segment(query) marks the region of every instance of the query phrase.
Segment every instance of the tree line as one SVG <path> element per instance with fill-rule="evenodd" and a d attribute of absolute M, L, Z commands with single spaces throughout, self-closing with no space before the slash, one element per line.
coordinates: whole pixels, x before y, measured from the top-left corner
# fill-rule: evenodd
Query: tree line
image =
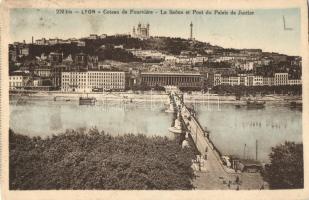
<path fill-rule="evenodd" d="M 285 143 L 272 147 L 272 151 L 269 156 L 270 158 L 270 164 L 266 165 L 263 175 L 265 179 L 269 184 L 271 189 L 297 189 L 304 188 L 304 178 L 303 147 L 303 143 L 298 143 L 286 141 Z"/>
<path fill-rule="evenodd" d="M 103 131 L 100 132 L 94 128 L 86 132 L 79 130 L 69 130 L 64 133 L 45 138 L 37 137 L 31 137 L 15 133 L 11 129 L 9 132 L 9 188 L 15 190 L 60 189 L 143 189 L 151 190 L 158 189 L 162 190 L 187 189 L 193 189 L 192 181 L 195 176 L 190 164 L 195 155 L 192 150 L 188 148 L 182 149 L 178 143 L 166 137 L 138 135 L 128 134 L 120 136 L 111 136 Z"/>

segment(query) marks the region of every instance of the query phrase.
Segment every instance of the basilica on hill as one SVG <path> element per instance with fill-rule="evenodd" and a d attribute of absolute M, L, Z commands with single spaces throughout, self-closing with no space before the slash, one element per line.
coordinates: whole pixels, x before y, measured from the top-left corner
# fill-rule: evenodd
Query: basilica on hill
<path fill-rule="evenodd" d="M 146 39 L 150 37 L 149 31 L 150 33 L 150 27 L 149 23 L 145 24 L 147 25 L 139 23 L 136 29 L 134 25 L 133 30 L 132 37 L 134 37 L 142 39 Z"/>

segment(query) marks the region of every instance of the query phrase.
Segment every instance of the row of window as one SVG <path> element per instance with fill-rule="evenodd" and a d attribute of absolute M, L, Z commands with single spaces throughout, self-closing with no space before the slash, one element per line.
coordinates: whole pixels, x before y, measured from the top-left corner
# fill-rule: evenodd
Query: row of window
<path fill-rule="evenodd" d="M 74 74 L 62 73 L 62 76 L 89 76 L 87 77 L 92 76 L 90 77 L 97 76 L 124 76 L 124 74 Z"/>
<path fill-rule="evenodd" d="M 121 81 L 125 79 L 123 78 L 111 77 L 113 78 L 98 79 L 89 79 L 87 80 L 90 81 L 101 81 L 110 80 L 114 81 L 112 80 L 117 80 Z M 63 81 L 86 81 L 87 79 L 79 78 L 80 79 L 74 78 L 62 78 Z"/>
<path fill-rule="evenodd" d="M 69 82 L 62 82 L 62 85 L 69 85 L 73 84 L 80 85 L 123 85 L 126 83 L 122 82 L 94 82 L 86 84 L 87 83 L 83 83 Z"/>
<path fill-rule="evenodd" d="M 20 82 L 10 82 L 9 85 L 11 87 L 19 86 L 23 86 L 24 85 Z"/>
<path fill-rule="evenodd" d="M 90 86 L 84 86 L 78 85 L 80 86 L 76 86 L 76 88 L 124 88 L 124 85 L 104 85 Z M 65 85 L 63 86 L 61 87 L 63 88 L 67 88 L 65 89 L 71 88 L 73 87 Z"/>
<path fill-rule="evenodd" d="M 24 78 L 21 76 L 10 76 L 10 80 L 20 80 Z"/>
<path fill-rule="evenodd" d="M 71 72 L 69 73 L 62 73 L 65 75 L 124 75 L 124 73 L 120 72 L 83 72 L 85 73 L 79 72 Z"/>

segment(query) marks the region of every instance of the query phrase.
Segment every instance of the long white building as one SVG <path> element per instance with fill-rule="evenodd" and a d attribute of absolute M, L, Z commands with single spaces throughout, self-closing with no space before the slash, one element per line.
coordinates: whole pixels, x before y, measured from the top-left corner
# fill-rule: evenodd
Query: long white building
<path fill-rule="evenodd" d="M 221 85 L 230 85 L 232 86 L 236 85 L 253 86 L 270 86 L 291 85 L 301 85 L 302 83 L 301 79 L 294 79 L 292 80 L 288 79 L 288 73 L 275 73 L 273 77 L 254 76 L 254 75 L 239 74 L 238 76 L 223 76 L 220 74 L 214 74 L 214 86 Z"/>
<path fill-rule="evenodd" d="M 62 72 L 61 79 L 61 91 L 66 92 L 90 92 L 94 89 L 102 89 L 103 91 L 110 90 L 114 90 L 121 91 L 125 90 L 126 84 L 125 72 L 117 71 L 87 71 L 83 72 Z"/>

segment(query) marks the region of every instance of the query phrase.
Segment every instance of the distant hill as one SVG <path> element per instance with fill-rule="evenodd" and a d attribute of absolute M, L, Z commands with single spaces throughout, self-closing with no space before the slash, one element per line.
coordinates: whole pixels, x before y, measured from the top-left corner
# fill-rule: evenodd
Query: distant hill
<path fill-rule="evenodd" d="M 134 49 L 157 50 L 162 51 L 169 54 L 178 55 L 183 51 L 195 51 L 201 54 L 205 54 L 205 50 L 210 49 L 214 50 L 215 49 L 221 49 L 223 47 L 213 46 L 208 43 L 197 41 L 193 41 L 185 39 L 180 38 L 160 37 L 152 37 L 148 39 L 142 40 L 137 38 L 133 38 L 125 36 L 109 36 L 103 39 L 91 40 L 85 39 L 87 48 L 91 48 L 96 49 L 103 45 L 107 46 L 110 45 L 123 45 L 124 48 L 129 49 Z"/>
<path fill-rule="evenodd" d="M 204 54 L 206 53 L 205 50 L 223 49 L 221 48 L 223 47 L 213 46 L 208 43 L 197 41 L 193 41 L 180 38 L 160 37 L 154 37 L 147 40 L 143 41 L 145 44 L 145 48 L 147 49 L 151 49 L 163 51 L 172 54 L 177 55 L 181 53 L 181 51 L 196 51 L 197 53 Z"/>
<path fill-rule="evenodd" d="M 98 55 L 100 59 L 111 59 L 125 62 L 138 61 L 132 54 L 121 49 L 114 49 L 114 46 L 123 45 L 123 49 L 135 49 L 156 50 L 164 52 L 168 54 L 179 55 L 183 51 L 193 51 L 202 54 L 206 54 L 206 50 L 224 49 L 221 47 L 213 46 L 208 43 L 197 41 L 193 41 L 185 39 L 180 38 L 160 37 L 152 37 L 148 39 L 143 40 L 126 36 L 108 36 L 105 38 L 93 40 L 85 38 L 80 39 L 85 41 L 86 46 L 77 46 L 77 44 L 66 44 L 44 45 L 28 44 L 29 48 L 29 56 L 27 56 L 26 60 L 33 60 L 37 56 L 41 56 L 41 54 L 47 55 L 51 52 L 63 53 L 64 57 L 66 57 L 71 54 L 74 55 L 78 53 L 85 53 L 89 55 Z M 14 48 L 11 44 L 9 48 Z"/>
<path fill-rule="evenodd" d="M 143 40 L 138 38 L 134 38 L 126 35 L 122 36 L 116 35 L 112 35 L 105 38 L 95 39 L 80 38 L 85 42 L 86 46 L 77 46 L 77 44 L 66 44 L 44 45 L 28 44 L 30 53 L 26 60 L 31 60 L 35 58 L 35 56 L 40 56 L 43 52 L 46 56 L 51 52 L 56 52 L 63 53 L 64 57 L 68 56 L 70 54 L 74 55 L 81 52 L 90 55 L 98 55 L 100 60 L 110 59 L 125 62 L 132 62 L 139 61 L 139 59 L 135 57 L 131 53 L 124 50 L 125 49 L 132 49 L 155 50 L 161 51 L 167 54 L 178 55 L 183 51 L 194 52 L 203 55 L 216 54 L 218 55 L 228 53 L 240 53 L 241 49 L 225 48 L 218 46 L 212 45 L 206 42 L 187 40 L 189 39 L 165 37 L 152 37 Z M 263 52 L 263 56 L 272 57 L 279 60 L 286 59 L 286 55 L 275 53 Z M 123 49 L 114 47 L 114 46 L 123 45 Z"/>

